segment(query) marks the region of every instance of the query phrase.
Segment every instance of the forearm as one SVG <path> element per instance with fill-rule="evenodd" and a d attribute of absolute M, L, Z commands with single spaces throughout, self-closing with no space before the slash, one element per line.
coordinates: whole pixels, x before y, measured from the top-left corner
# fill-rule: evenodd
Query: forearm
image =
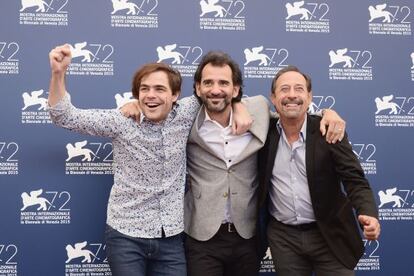
<path fill-rule="evenodd" d="M 50 81 L 49 90 L 48 102 L 50 106 L 54 106 L 64 97 L 66 93 L 65 80 L 65 73 L 54 73 L 52 72 Z"/>
<path fill-rule="evenodd" d="M 375 202 L 372 190 L 360 164 L 359 161 L 354 153 L 346 135 L 341 142 L 331 145 L 332 154 L 335 161 L 336 170 L 340 177 L 347 195 L 358 214 L 362 214 L 371 216 L 378 217 L 378 213 Z"/>
<path fill-rule="evenodd" d="M 111 109 L 107 110 L 99 109 L 80 109 L 73 106 L 70 101 L 70 94 L 65 93 L 61 99 L 53 106 L 49 107 L 50 116 L 53 123 L 59 126 L 79 133 L 97 136 L 108 137 L 115 138 L 119 133 L 122 127 L 126 124 L 128 119 L 121 115 L 119 110 Z"/>

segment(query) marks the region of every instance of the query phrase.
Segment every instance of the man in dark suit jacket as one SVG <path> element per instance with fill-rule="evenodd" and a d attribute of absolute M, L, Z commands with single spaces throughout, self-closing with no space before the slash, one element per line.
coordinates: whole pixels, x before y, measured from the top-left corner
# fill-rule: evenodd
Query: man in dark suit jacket
<path fill-rule="evenodd" d="M 281 118 L 271 120 L 266 143 L 260 154 L 259 168 L 261 172 L 261 193 L 260 201 L 265 204 L 270 215 L 267 230 L 267 235 L 272 255 L 276 263 L 277 276 L 310 276 L 314 272 L 319 276 L 336 275 L 334 276 L 355 275 L 353 270 L 364 251 L 357 220 L 362 228 L 366 239 L 373 240 L 378 238 L 380 230 L 376 205 L 369 184 L 346 136 L 343 140 L 335 144 L 328 144 L 319 131 L 320 118 L 308 115 L 306 112 L 312 99 L 311 79 L 293 66 L 288 66 L 277 73 L 272 84 L 271 100 Z M 354 210 L 357 216 L 356 220 Z"/>

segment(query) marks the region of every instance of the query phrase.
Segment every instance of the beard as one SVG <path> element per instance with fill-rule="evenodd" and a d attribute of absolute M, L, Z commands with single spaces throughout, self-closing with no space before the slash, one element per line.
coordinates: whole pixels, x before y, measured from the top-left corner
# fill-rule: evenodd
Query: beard
<path fill-rule="evenodd" d="M 214 113 L 220 113 L 224 111 L 231 103 L 232 99 L 222 95 L 218 95 L 220 96 L 205 96 L 201 97 L 203 103 L 208 111 Z"/>

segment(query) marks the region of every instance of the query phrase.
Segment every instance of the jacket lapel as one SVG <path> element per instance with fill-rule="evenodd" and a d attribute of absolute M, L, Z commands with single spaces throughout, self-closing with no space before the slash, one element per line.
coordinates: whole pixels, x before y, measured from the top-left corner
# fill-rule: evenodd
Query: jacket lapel
<path fill-rule="evenodd" d="M 196 119 L 191 129 L 191 130 L 188 142 L 193 143 L 200 145 L 199 146 L 208 152 L 213 156 L 217 157 L 217 159 L 223 161 L 221 162 L 225 163 L 222 159 L 218 158 L 215 153 L 205 142 L 200 136 L 199 134 L 199 130 L 203 123 L 205 119 L 205 108 L 206 107 L 202 106 L 199 111 L 197 115 Z"/>
<path fill-rule="evenodd" d="M 265 163 L 266 164 L 265 172 L 266 194 L 269 189 L 270 181 L 272 177 L 273 169 L 275 161 L 276 154 L 280 137 L 279 133 L 276 126 L 277 120 L 271 120 L 270 122 L 270 126 L 268 136 L 269 141 L 268 142 L 269 147 L 268 150 L 267 159 Z"/>
<path fill-rule="evenodd" d="M 316 148 L 315 144 L 317 139 L 316 140 L 316 135 L 318 135 L 319 127 L 318 121 L 308 115 L 307 116 L 307 123 L 306 146 L 306 170 L 308 183 L 311 195 L 311 199 L 312 198 L 312 194 L 315 190 L 314 175 L 314 170 L 315 162 L 317 162 L 315 159 L 315 152 Z"/>

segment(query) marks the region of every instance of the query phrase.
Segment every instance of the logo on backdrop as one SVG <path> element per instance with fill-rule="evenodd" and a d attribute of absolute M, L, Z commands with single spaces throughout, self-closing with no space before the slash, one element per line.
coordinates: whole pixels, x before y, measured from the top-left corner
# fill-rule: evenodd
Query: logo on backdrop
<path fill-rule="evenodd" d="M 411 68 L 411 80 L 414 81 L 414 53 L 413 51 L 410 55 L 412 65 Z"/>
<path fill-rule="evenodd" d="M 410 7 L 406 6 L 392 5 L 387 5 L 387 3 L 375 5 L 376 6 L 371 5 L 368 7 L 369 17 L 368 25 L 370 34 L 379 35 L 390 35 L 407 36 L 411 35 L 411 23 L 409 18 L 411 11 Z"/>
<path fill-rule="evenodd" d="M 288 65 L 287 58 L 288 60 L 289 52 L 286 48 L 275 48 L 265 47 L 262 45 L 254 47 L 244 49 L 245 60 L 244 67 L 244 78 L 270 78 L 272 79 L 279 70 Z"/>
<path fill-rule="evenodd" d="M 380 127 L 414 127 L 414 96 L 394 96 L 394 94 L 391 94 L 380 97 L 376 97 L 375 100 L 376 111 L 375 114 L 375 126 Z"/>
<path fill-rule="evenodd" d="M 69 0 L 52 0 L 48 1 L 42 0 L 21 0 L 21 5 L 19 21 L 20 25 L 32 25 L 55 26 L 68 26 L 68 13 L 66 9 Z"/>
<path fill-rule="evenodd" d="M 373 56 L 371 51 L 367 50 L 356 50 L 344 48 L 329 50 L 328 54 L 330 59 L 329 70 L 329 79 L 334 80 L 373 80 L 372 66 L 371 61 Z"/>
<path fill-rule="evenodd" d="M 21 109 L 21 124 L 52 124 L 49 114 L 46 110 L 48 101 L 47 100 L 47 96 L 48 92 L 45 93 L 43 89 L 39 89 L 41 90 L 36 90 L 27 92 L 23 92 L 22 96 L 23 102 L 23 106 Z"/>
<path fill-rule="evenodd" d="M 158 16 L 157 12 L 158 4 L 158 0 L 116 0 L 111 0 L 112 4 L 111 21 L 111 27 L 120 28 L 158 28 Z"/>
<path fill-rule="evenodd" d="M 200 30 L 218 30 L 239 31 L 243 31 L 246 29 L 245 18 L 245 0 L 202 0 L 198 3 L 200 4 L 201 14 L 199 15 L 200 19 Z"/>
<path fill-rule="evenodd" d="M 363 239 L 365 250 L 363 255 L 359 261 L 355 269 L 355 270 L 360 271 L 377 271 L 381 269 L 380 264 L 380 242 L 377 240 L 370 241 L 370 240 Z"/>
<path fill-rule="evenodd" d="M 11 243 L 5 243 L 4 241 L 0 241 L 0 275 L 9 276 L 17 276 L 18 274 L 18 265 L 17 261 L 18 253 L 18 248 L 15 244 Z"/>
<path fill-rule="evenodd" d="M 16 42 L 12 42 L 0 41 L 0 75 L 17 74 L 19 74 L 19 62 L 18 55 L 20 48 L 19 44 Z"/>
<path fill-rule="evenodd" d="M 170 64 L 174 68 L 180 71 L 181 75 L 184 77 L 193 77 L 203 53 L 203 49 L 199 46 L 179 45 L 175 43 L 162 46 L 157 46 L 156 50 L 158 58 L 157 62 L 161 62 Z"/>
<path fill-rule="evenodd" d="M 71 220 L 71 212 L 69 207 L 71 199 L 71 194 L 67 191 L 44 191 L 41 189 L 21 193 L 22 204 L 20 218 L 20 224 L 70 224 Z"/>
<path fill-rule="evenodd" d="M 19 151 L 19 146 L 16 142 L 12 141 L 13 142 L 7 141 L 0 141 L 0 175 L 18 175 L 19 173 L 19 161 L 17 155 Z"/>
<path fill-rule="evenodd" d="M 374 144 L 370 143 L 350 143 L 353 149 L 354 154 L 356 155 L 364 171 L 365 175 L 376 175 L 376 158 L 375 160 L 376 147 Z"/>
<path fill-rule="evenodd" d="M 65 161 L 65 174 L 70 175 L 96 175 L 113 174 L 112 161 L 113 163 L 112 154 L 112 144 L 108 142 L 103 143 L 101 142 L 89 142 L 86 140 L 72 143 L 68 143 L 66 146 L 67 157 Z"/>
<path fill-rule="evenodd" d="M 275 272 L 274 262 L 273 261 L 271 253 L 270 248 L 268 247 L 265 254 L 264 258 L 261 260 L 260 271 L 258 272 L 262 273 L 266 273 Z"/>
<path fill-rule="evenodd" d="M 329 33 L 330 31 L 329 7 L 327 3 L 306 2 L 304 1 L 298 1 L 294 2 L 289 2 L 285 4 L 286 11 L 287 15 L 285 19 L 286 28 L 286 32 L 298 32 L 321 33 Z"/>
<path fill-rule="evenodd" d="M 74 43 L 73 45 L 69 45 L 71 50 L 72 58 L 72 62 L 69 67 L 67 71 L 67 75 L 74 75 L 97 76 L 114 76 L 114 61 L 112 60 L 112 56 L 114 52 L 114 48 L 111 44 L 93 43 L 89 43 L 85 41 L 84 42 Z"/>
<path fill-rule="evenodd" d="M 123 92 L 122 94 L 120 93 L 115 94 L 114 99 L 115 97 L 116 107 L 119 108 L 126 104 L 127 103 L 131 102 L 135 100 L 133 97 L 133 96 L 132 92 Z"/>
<path fill-rule="evenodd" d="M 100 243 L 89 243 L 85 241 L 72 244 L 67 244 L 65 247 L 66 252 L 65 269 L 65 275 L 84 275 L 84 272 L 87 271 L 87 275 L 111 275 L 109 265 L 107 261 L 106 254 L 106 244 Z"/>
<path fill-rule="evenodd" d="M 309 106 L 308 111 L 311 113 L 315 113 L 320 111 L 323 109 L 329 109 L 333 108 L 336 102 L 335 97 L 331 95 L 325 96 L 323 96 L 313 95 L 312 101 L 310 105 Z"/>
<path fill-rule="evenodd" d="M 380 203 L 378 207 L 379 209 L 379 219 L 382 220 L 395 220 L 393 221 L 410 220 L 408 221 L 414 220 L 414 189 L 399 189 L 399 187 L 394 186 L 384 190 L 379 190 L 378 195 L 379 201 Z"/>

